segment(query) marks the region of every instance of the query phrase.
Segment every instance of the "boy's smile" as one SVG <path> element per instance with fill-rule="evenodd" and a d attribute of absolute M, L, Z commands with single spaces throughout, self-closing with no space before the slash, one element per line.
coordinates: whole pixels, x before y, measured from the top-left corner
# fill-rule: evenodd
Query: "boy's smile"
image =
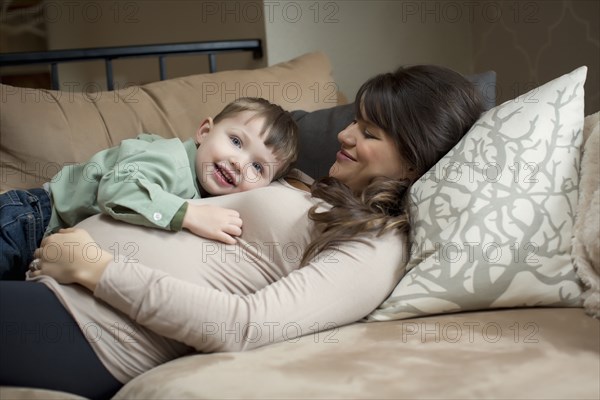
<path fill-rule="evenodd" d="M 220 164 L 215 162 L 214 167 L 215 180 L 222 186 L 227 187 L 236 185 L 236 175 L 234 171 L 228 169 L 223 163 Z"/>

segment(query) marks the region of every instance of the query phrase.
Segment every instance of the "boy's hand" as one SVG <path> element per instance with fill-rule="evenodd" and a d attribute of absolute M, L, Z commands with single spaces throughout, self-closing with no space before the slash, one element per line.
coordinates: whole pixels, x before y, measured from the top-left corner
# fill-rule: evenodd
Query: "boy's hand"
<path fill-rule="evenodd" d="M 237 211 L 216 206 L 210 205 L 199 205 L 189 204 L 183 219 L 183 227 L 195 234 L 202 237 L 219 241 L 228 244 L 235 244 L 235 239 L 232 237 L 241 235 L 242 221 Z"/>

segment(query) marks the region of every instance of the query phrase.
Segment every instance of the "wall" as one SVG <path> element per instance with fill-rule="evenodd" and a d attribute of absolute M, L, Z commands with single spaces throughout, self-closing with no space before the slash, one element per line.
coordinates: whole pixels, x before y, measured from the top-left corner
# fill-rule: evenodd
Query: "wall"
<path fill-rule="evenodd" d="M 363 81 L 378 73 L 390 71 L 402 64 L 432 63 L 444 65 L 464 73 L 473 73 L 473 55 L 471 26 L 465 18 L 446 20 L 439 17 L 441 2 L 360 0 L 314 1 L 265 1 L 265 19 L 269 65 L 310 51 L 321 50 L 328 54 L 333 64 L 334 76 L 339 88 L 351 100 Z"/>
<path fill-rule="evenodd" d="M 445 65 L 464 73 L 495 69 L 498 73 L 498 101 L 503 102 L 581 65 L 589 66 L 586 87 L 586 115 L 600 109 L 600 2 L 584 0 L 438 0 L 295 0 L 44 0 L 45 7 L 40 26 L 47 30 L 47 45 L 50 49 L 244 38 L 260 38 L 264 40 L 265 58 L 254 61 L 249 54 L 218 56 L 218 69 L 254 68 L 287 60 L 309 51 L 322 50 L 331 58 L 338 87 L 351 100 L 360 84 L 374 74 L 391 70 L 402 64 L 433 63 Z M 132 81 L 143 83 L 159 79 L 156 59 L 114 62 L 117 84 L 124 85 Z M 99 63 L 65 65 L 60 68 L 62 79 L 79 82 L 99 81 L 103 86 L 104 66 Z M 207 72 L 206 56 L 186 56 L 168 61 L 169 77 Z M 13 40 L 3 32 L 0 51 L 26 51 L 32 48 L 15 48 Z M 39 0 L 13 0 L 13 5 L 34 4 Z"/>
<path fill-rule="evenodd" d="M 598 111 L 600 107 L 600 2 L 583 0 L 508 2 L 490 1 L 481 2 L 480 9 L 485 11 L 478 14 L 473 27 L 474 36 L 474 64 L 476 70 L 495 69 L 498 74 L 498 102 L 509 100 L 539 85 L 568 72 L 582 65 L 588 65 L 588 72 L 585 88 L 586 115 Z"/>
<path fill-rule="evenodd" d="M 246 18 L 240 18 L 241 1 L 229 2 L 182 0 L 150 0 L 122 1 L 106 0 L 102 1 L 88 0 L 47 0 L 45 17 L 48 34 L 48 49 L 97 47 L 199 41 L 241 39 L 265 39 L 265 31 L 261 13 L 250 14 L 251 9 L 246 10 Z M 117 88 L 133 83 L 144 83 L 159 80 L 158 58 L 144 58 L 133 60 L 117 60 L 113 64 Z M 58 68 L 62 82 L 76 82 L 76 91 L 80 82 L 99 82 L 104 89 L 104 63 L 99 62 L 64 64 Z M 167 77 L 173 77 L 208 72 L 208 56 L 193 56 L 176 56 L 167 58 Z M 260 68 L 267 65 L 266 57 L 255 61 L 250 53 L 217 55 L 217 70 Z"/>
<path fill-rule="evenodd" d="M 600 110 L 600 2 L 584 0 L 478 0 L 436 1 L 430 0 L 410 1 L 406 0 L 386 1 L 375 0 L 299 1 L 265 1 L 265 10 L 270 3 L 272 12 L 265 16 L 267 43 L 270 64 L 284 60 L 305 52 L 320 49 L 330 55 L 334 68 L 334 75 L 342 92 L 352 99 L 361 82 L 379 72 L 391 70 L 400 64 L 433 63 L 444 65 L 465 73 L 494 70 L 498 73 L 498 103 L 509 100 L 537 86 L 583 65 L 589 66 L 586 86 L 586 115 Z"/>
<path fill-rule="evenodd" d="M 288 60 L 307 52 L 321 50 L 328 54 L 334 67 L 334 76 L 342 92 L 351 99 L 362 82 L 376 73 L 392 70 L 403 63 L 436 63 L 446 65 L 465 73 L 472 72 L 472 46 L 471 29 L 467 21 L 430 21 L 420 13 L 429 7 L 418 5 L 423 2 L 356 0 L 320 1 L 261 0 L 253 1 L 225 0 L 207 1 L 185 0 L 100 1 L 90 0 L 46 0 L 48 10 L 46 20 L 49 49 L 177 42 L 181 41 L 247 38 L 262 38 L 266 44 L 265 58 L 259 62 L 252 60 L 250 55 L 227 55 L 219 57 L 219 69 L 252 68 Z M 117 84 L 122 86 L 133 81 L 142 83 L 159 79 L 155 58 L 139 60 L 116 61 L 114 65 Z M 103 82 L 104 66 L 100 61 L 93 66 L 81 63 L 60 66 L 61 77 L 71 82 Z M 208 71 L 206 57 L 199 56 L 190 64 L 190 58 L 186 56 L 184 60 L 169 61 L 170 77 Z"/>

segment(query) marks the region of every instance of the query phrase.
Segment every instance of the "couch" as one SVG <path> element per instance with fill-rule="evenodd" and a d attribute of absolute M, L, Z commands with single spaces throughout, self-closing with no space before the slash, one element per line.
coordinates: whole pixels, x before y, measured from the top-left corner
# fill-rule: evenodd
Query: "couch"
<path fill-rule="evenodd" d="M 598 151 L 599 120 L 596 114 L 586 118 L 580 147 L 584 153 L 583 161 L 576 166 L 581 172 L 579 216 L 573 231 L 573 276 L 577 275 L 582 294 L 563 304 L 527 301 L 522 304 L 432 312 L 400 318 L 382 318 L 379 313 L 364 321 L 246 352 L 193 355 L 174 360 L 149 371 L 129 382 L 115 395 L 114 399 L 337 398 L 439 398 L 600 399 L 600 325 L 598 310 L 598 224 Z M 87 160 L 93 153 L 143 131 L 170 137 L 189 138 L 199 118 L 214 114 L 235 97 L 247 95 L 267 97 L 289 110 L 305 110 L 295 113 L 302 132 L 299 167 L 312 176 L 322 175 L 335 151 L 335 132 L 352 117 L 352 105 L 341 105 L 328 59 L 323 53 L 311 53 L 285 63 L 250 71 L 232 71 L 186 77 L 108 92 L 88 94 L 25 89 L 1 85 L 0 152 L 2 163 L 1 189 L 37 187 L 52 177 L 63 164 Z M 79 399 L 71 394 L 28 388 L 0 387 L 0 399 Z"/>

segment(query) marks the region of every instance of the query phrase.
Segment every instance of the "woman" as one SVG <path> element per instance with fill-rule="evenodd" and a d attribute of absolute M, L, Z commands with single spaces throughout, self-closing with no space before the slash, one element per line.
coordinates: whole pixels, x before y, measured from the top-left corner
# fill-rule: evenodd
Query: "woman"
<path fill-rule="evenodd" d="M 3 329 L 0 365 L 0 384 L 45 387 L 100 398 L 112 395 L 122 384 L 150 368 L 190 352 L 239 351 L 354 322 L 365 316 L 385 299 L 402 275 L 406 252 L 406 232 L 409 226 L 406 199 L 407 188 L 450 150 L 477 119 L 483 107 L 471 84 L 458 73 L 435 66 L 414 66 L 372 78 L 361 87 L 356 97 L 356 120 L 337 136 L 341 146 L 328 177 L 316 182 L 308 193 L 309 180 L 301 173 L 259 190 L 219 198 L 231 202 L 223 206 L 240 210 L 245 228 L 235 250 L 244 249 L 251 256 L 226 260 L 231 248 L 209 248 L 211 241 L 196 242 L 187 249 L 198 253 L 175 262 L 164 257 L 156 245 L 143 250 L 149 253 L 142 263 L 105 251 L 90 259 L 89 246 L 94 240 L 85 230 L 69 229 L 45 239 L 35 255 L 40 261 L 31 275 L 35 282 L 0 282 L 0 307 Z M 19 328 L 33 323 L 70 326 L 69 341 L 23 343 Z M 304 253 L 297 257 L 289 256 L 290 244 Z M 87 246 L 88 252 L 75 251 Z"/>

